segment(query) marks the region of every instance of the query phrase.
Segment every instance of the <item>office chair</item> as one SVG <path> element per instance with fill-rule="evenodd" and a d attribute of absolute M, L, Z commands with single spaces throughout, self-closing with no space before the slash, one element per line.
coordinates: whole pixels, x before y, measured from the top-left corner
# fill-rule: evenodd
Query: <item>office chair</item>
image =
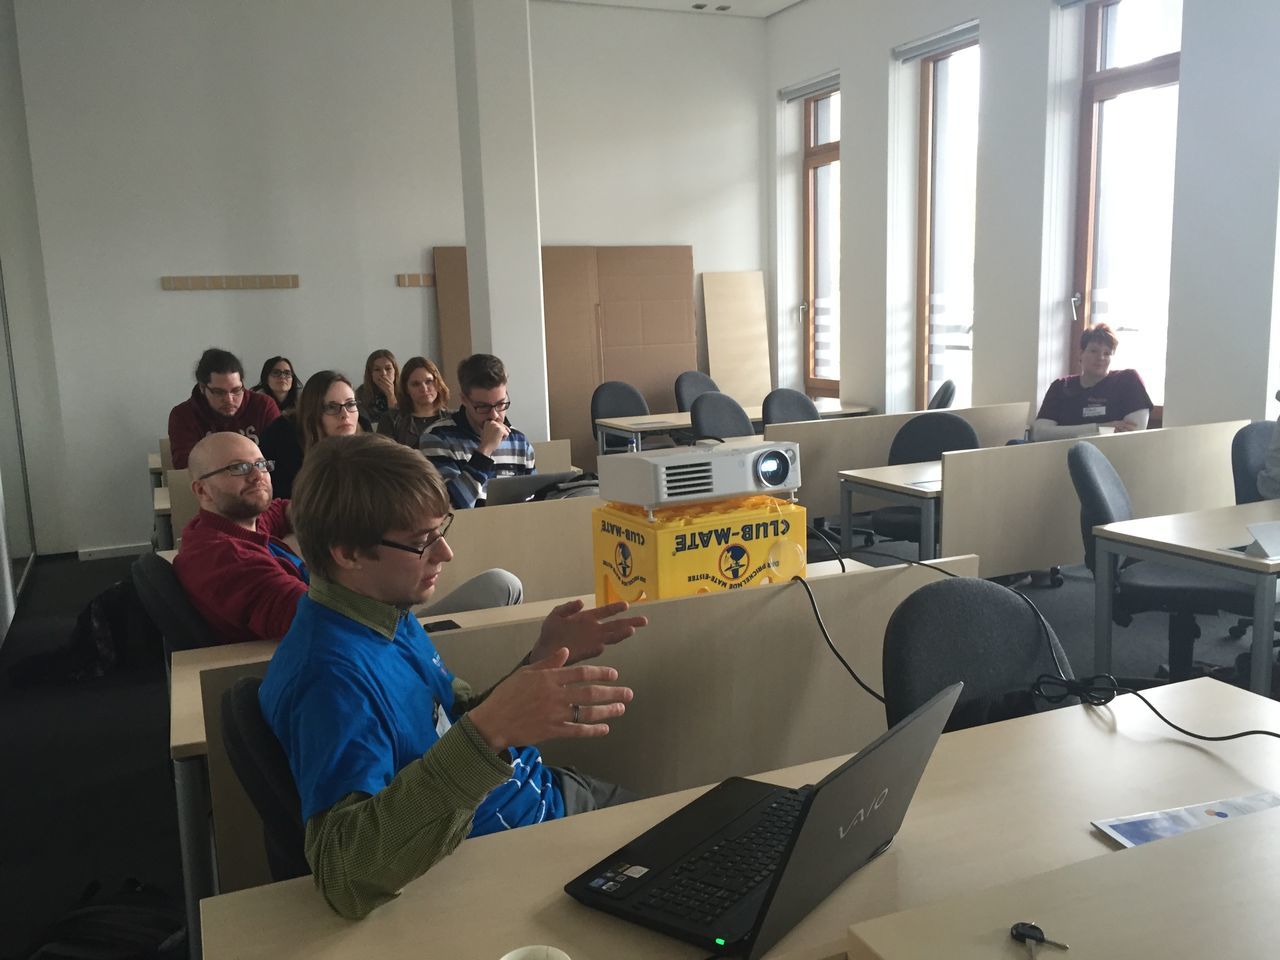
<path fill-rule="evenodd" d="M 927 409 L 933 410 L 949 408 L 954 400 L 956 389 L 954 382 L 951 380 L 946 380 L 941 384 L 928 403 Z"/>
<path fill-rule="evenodd" d="M 258 698 L 261 679 L 256 677 L 246 677 L 239 680 L 223 694 L 221 721 L 222 735 L 231 765 L 263 822 L 268 864 L 273 882 L 306 875 L 311 872 L 304 855 L 305 830 L 301 815 L 300 799 L 283 748 L 262 715 Z"/>
<path fill-rule="evenodd" d="M 131 578 L 143 607 L 162 635 L 168 661 L 173 650 L 184 650 L 214 645 L 217 641 L 210 628 L 190 602 L 170 563 L 154 553 L 141 554 L 131 567 Z"/>
<path fill-rule="evenodd" d="M 648 405 L 640 391 L 631 384 L 621 381 L 605 381 L 595 388 L 591 397 L 590 410 L 593 439 L 599 439 L 595 420 L 636 416 L 647 416 L 650 412 Z M 643 449 L 653 449 L 675 446 L 670 437 L 660 435 L 644 438 Z M 624 452 L 629 449 L 629 442 L 621 437 L 611 436 L 606 439 L 605 453 Z"/>
<path fill-rule="evenodd" d="M 1277 424 L 1273 421 L 1265 420 L 1245 425 L 1232 437 L 1231 458 L 1236 504 L 1260 502 L 1263 498 L 1257 488 L 1257 477 L 1264 467 L 1266 455 L 1270 447 Z M 1227 632 L 1232 639 L 1241 639 L 1249 631 L 1253 623 L 1252 618 L 1242 618 L 1234 625 Z"/>
<path fill-rule="evenodd" d="M 719 392 L 719 388 L 713 379 L 699 371 L 685 371 L 675 379 L 674 390 L 678 412 L 691 412 L 693 401 L 700 395 L 710 392 Z"/>
<path fill-rule="evenodd" d="M 965 685 L 946 730 L 955 730 L 1046 709 L 1046 704 L 1032 700 L 1030 688 L 1041 674 L 1061 675 L 1075 679 L 1066 656 L 1051 627 L 1043 626 L 1028 604 L 1010 589 L 982 579 L 965 577 L 941 579 L 917 589 L 900 603 L 886 626 L 882 658 L 886 721 L 890 728 L 947 686 L 959 680 Z M 1078 703 L 1073 697 L 1063 705 Z"/>
<path fill-rule="evenodd" d="M 727 439 L 735 437 L 753 436 L 755 432 L 753 424 L 743 408 L 730 396 L 717 392 L 706 392 L 694 399 L 690 411 L 694 436 L 698 439 L 710 438 Z"/>
<path fill-rule="evenodd" d="M 945 412 L 928 412 L 912 418 L 899 429 L 891 445 L 888 460 L 889 466 L 938 460 L 944 452 L 978 448 L 979 442 L 975 430 L 969 423 L 957 415 Z M 902 540 L 919 543 L 920 537 L 920 510 L 914 507 L 897 506 L 878 509 L 871 513 L 871 529 L 875 536 L 889 540 Z"/>
<path fill-rule="evenodd" d="M 1173 682 L 1192 676 L 1194 643 L 1201 633 L 1194 617 L 1198 614 L 1215 614 L 1223 610 L 1243 615 L 1253 612 L 1253 591 L 1232 581 L 1201 575 L 1151 561 L 1128 561 L 1119 565 L 1114 575 L 1113 621 L 1124 628 L 1131 624 L 1134 614 L 1153 611 L 1168 613 L 1169 676 Z M 1080 521 L 1086 565 L 1092 574 L 1096 569 L 1094 526 L 1132 519 L 1134 514 L 1126 487 L 1107 457 L 1094 445 L 1080 441 L 1067 452 L 1068 469 L 1081 505 Z"/>
<path fill-rule="evenodd" d="M 782 387 L 773 390 L 764 398 L 762 412 L 763 421 L 765 425 L 790 422 L 813 421 L 821 418 L 816 404 L 806 395 L 793 389 Z"/>

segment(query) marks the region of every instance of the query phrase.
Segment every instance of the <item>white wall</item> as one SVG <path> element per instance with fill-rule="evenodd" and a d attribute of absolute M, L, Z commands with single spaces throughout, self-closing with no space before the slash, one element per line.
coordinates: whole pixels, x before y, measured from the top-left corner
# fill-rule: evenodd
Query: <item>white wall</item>
<path fill-rule="evenodd" d="M 37 547 L 42 554 L 74 550 L 77 544 L 74 528 L 64 509 L 63 430 L 41 248 L 18 55 L 17 29 L 13 0 L 0 0 L 0 261 L 3 265 L 6 303 L 15 359 L 18 399 L 26 426 L 24 441 L 31 477 L 30 494 L 37 527 Z M 13 433 L 6 425 L 4 464 L 9 510 L 21 501 L 20 480 L 10 475 L 17 460 Z"/>
<path fill-rule="evenodd" d="M 386 0 L 360 5 L 331 0 L 174 0 L 170 2 L 58 0 L 18 1 L 19 40 L 65 442 L 68 516 L 74 543 L 82 549 L 145 541 L 151 528 L 143 460 L 166 429 L 168 408 L 190 391 L 192 366 L 203 348 L 216 343 L 239 354 L 252 381 L 266 356 L 284 352 L 302 373 L 332 366 L 358 377 L 369 349 L 386 346 L 403 358 L 435 347 L 432 294 L 394 287 L 394 273 L 429 270 L 429 247 L 463 240 L 450 14 L 448 0 Z M 300 273 L 300 290 L 285 292 L 163 293 L 158 286 L 162 274 Z M 38 433 L 58 420 L 57 408 L 27 411 Z"/>
<path fill-rule="evenodd" d="M 1272 325 L 1276 308 L 1277 205 L 1280 186 L 1280 104 L 1273 57 L 1280 42 L 1280 4 L 1185 0 L 1180 84 L 1172 248 L 1166 406 L 1166 422 L 1180 424 L 1275 415 L 1277 337 Z"/>
<path fill-rule="evenodd" d="M 1061 154 L 1061 144 L 1050 140 L 1050 111 L 1060 109 L 1060 78 L 1050 72 L 1067 59 L 1050 53 L 1060 41 L 1062 11 L 1048 1 L 976 0 L 961 9 L 948 0 L 900 0 L 890 5 L 867 0 L 808 0 L 768 20 L 770 89 L 774 91 L 834 68 L 840 70 L 842 93 L 842 396 L 895 410 L 911 408 L 913 386 L 918 65 L 894 63 L 890 50 L 978 17 L 982 57 L 977 228 L 975 262 L 975 401 L 989 402 L 1036 398 L 1044 385 L 1037 361 L 1044 326 L 1060 329 L 1065 298 L 1068 225 L 1045 216 L 1064 207 L 1062 192 L 1071 186 L 1046 178 L 1046 163 Z M 794 305 L 783 302 L 777 308 L 784 316 Z"/>
<path fill-rule="evenodd" d="M 768 175 L 766 126 L 772 122 L 772 102 L 765 109 L 765 21 L 745 18 L 719 18 L 548 2 L 530 3 L 542 242 L 546 244 L 691 244 L 696 272 L 765 269 L 767 206 L 772 190 Z"/>

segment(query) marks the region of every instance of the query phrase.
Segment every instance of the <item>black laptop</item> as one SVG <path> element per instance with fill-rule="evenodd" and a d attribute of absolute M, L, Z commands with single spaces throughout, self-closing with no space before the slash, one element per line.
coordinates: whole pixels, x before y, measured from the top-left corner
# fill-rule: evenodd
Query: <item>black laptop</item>
<path fill-rule="evenodd" d="M 963 686 L 952 684 L 815 785 L 792 789 L 745 778 L 729 778 L 565 885 L 565 891 L 584 904 L 694 944 L 716 954 L 757 958 L 778 941 L 846 878 L 888 848 L 902 822 L 919 781 Z"/>

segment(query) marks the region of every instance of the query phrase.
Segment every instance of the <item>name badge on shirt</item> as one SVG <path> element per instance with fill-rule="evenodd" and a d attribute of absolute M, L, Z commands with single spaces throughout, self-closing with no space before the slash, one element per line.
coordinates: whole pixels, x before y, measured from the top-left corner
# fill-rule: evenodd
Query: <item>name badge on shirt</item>
<path fill-rule="evenodd" d="M 434 704 L 433 719 L 436 732 L 438 737 L 443 737 L 446 732 L 451 728 L 451 722 L 446 711 L 442 709 L 438 702 Z"/>
<path fill-rule="evenodd" d="M 1083 408 L 1083 417 L 1088 418 L 1102 416 L 1106 415 L 1106 404 L 1095 404 L 1093 405 L 1088 405 Z"/>

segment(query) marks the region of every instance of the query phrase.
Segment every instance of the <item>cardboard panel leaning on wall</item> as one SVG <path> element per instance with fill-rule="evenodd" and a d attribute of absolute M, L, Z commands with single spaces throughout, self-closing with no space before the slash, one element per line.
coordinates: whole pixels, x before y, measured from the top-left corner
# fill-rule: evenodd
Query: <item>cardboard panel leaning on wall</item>
<path fill-rule="evenodd" d="M 453 403 L 460 402 L 460 392 L 457 382 L 457 368 L 460 361 L 471 354 L 471 340 L 468 277 L 465 246 L 434 247 L 433 256 L 441 354 L 440 368 L 453 393 Z"/>
<path fill-rule="evenodd" d="M 598 316 L 597 256 L 594 247 L 542 247 L 542 267 L 550 431 L 553 438 L 569 440 L 573 462 L 585 464 L 589 470 L 595 461 L 595 442 L 593 437 L 589 402 L 593 390 L 601 381 L 602 358 Z M 539 462 L 540 473 L 548 469 Z"/>
<path fill-rule="evenodd" d="M 698 368 L 693 299 L 693 254 L 690 246 L 597 247 L 601 337 L 603 352 L 603 380 L 625 380 L 638 388 L 653 412 L 674 411 L 674 379 L 683 371 Z"/>
<path fill-rule="evenodd" d="M 702 277 L 708 348 L 709 373 L 720 389 L 744 406 L 761 404 L 772 387 L 763 273 L 759 271 L 704 273 Z"/>

